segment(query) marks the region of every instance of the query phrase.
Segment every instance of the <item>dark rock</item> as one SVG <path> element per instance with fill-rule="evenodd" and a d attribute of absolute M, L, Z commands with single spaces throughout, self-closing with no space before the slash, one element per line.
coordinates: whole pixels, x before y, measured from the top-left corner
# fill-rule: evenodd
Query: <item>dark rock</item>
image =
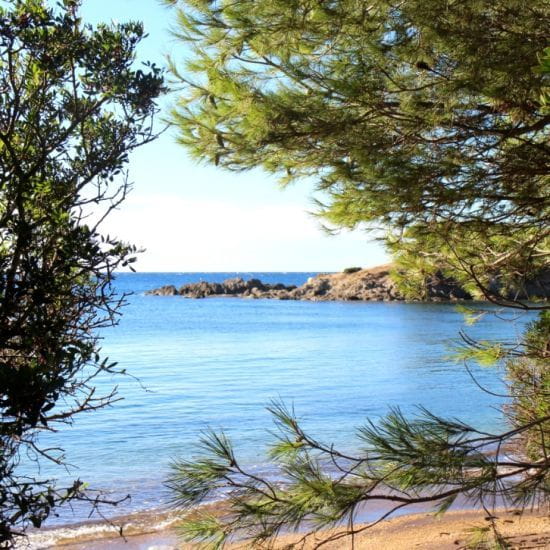
<path fill-rule="evenodd" d="M 223 293 L 233 295 L 241 294 L 250 287 L 248 287 L 246 282 L 242 278 L 238 277 L 239 278 L 234 278 L 225 280 L 222 284 L 224 291 Z"/>
<path fill-rule="evenodd" d="M 265 290 L 266 286 L 258 279 L 251 279 L 245 283 L 248 289 L 254 289 Z"/>
<path fill-rule="evenodd" d="M 166 285 L 159 288 L 148 291 L 144 294 L 150 295 L 161 296 L 173 296 L 178 294 L 178 290 L 177 292 L 175 285 Z"/>
<path fill-rule="evenodd" d="M 512 299 L 518 298 L 519 299 L 524 299 L 528 296 L 535 296 L 541 298 L 550 298 L 550 268 L 540 275 L 535 279 L 530 279 L 524 282 L 517 290 L 510 292 L 508 297 Z"/>
<path fill-rule="evenodd" d="M 274 290 L 286 290 L 290 291 L 295 289 L 297 288 L 296 285 L 292 285 L 286 286 L 284 284 L 278 283 L 274 285 L 270 285 L 270 287 Z"/>
<path fill-rule="evenodd" d="M 439 272 L 438 272 L 427 281 L 427 295 L 428 299 L 434 299 L 449 300 L 453 301 L 458 300 L 471 300 L 472 296 L 458 285 L 453 279 L 445 277 Z"/>
<path fill-rule="evenodd" d="M 348 269 L 345 273 L 322 274 L 309 278 L 307 282 L 301 286 L 278 284 L 266 284 L 257 279 L 244 280 L 240 277 L 228 279 L 221 283 L 200 282 L 184 285 L 177 291 L 172 284 L 146 293 L 153 295 L 169 296 L 177 294 L 192 298 L 203 298 L 209 296 L 236 296 L 257 299 L 301 300 L 322 301 L 400 301 L 405 299 L 390 276 L 391 265 L 384 265 L 375 268 L 367 269 Z M 426 282 L 426 301 L 444 301 L 469 300 L 473 297 L 452 279 L 446 277 L 441 273 L 437 273 Z M 550 297 L 550 272 L 534 280 L 526 282 L 520 290 L 514 292 L 514 297 L 524 298 L 527 296 Z M 499 283 L 496 279 L 491 283 L 494 292 L 498 291 Z"/>
<path fill-rule="evenodd" d="M 186 284 L 179 288 L 179 295 L 186 296 L 192 298 L 203 298 L 209 296 L 215 295 L 221 293 L 222 287 L 219 283 L 212 283 L 201 281 L 202 282 Z"/>

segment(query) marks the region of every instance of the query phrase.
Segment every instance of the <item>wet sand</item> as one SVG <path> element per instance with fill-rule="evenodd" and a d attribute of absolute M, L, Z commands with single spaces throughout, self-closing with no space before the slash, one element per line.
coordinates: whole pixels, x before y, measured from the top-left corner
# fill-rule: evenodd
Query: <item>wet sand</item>
<path fill-rule="evenodd" d="M 490 522 L 482 511 L 462 510 L 446 513 L 442 518 L 426 513 L 413 514 L 387 520 L 356 535 L 353 550 L 449 550 L 464 549 L 472 535 L 469 531 L 474 528 L 490 528 Z M 124 539 L 119 536 L 104 538 L 100 540 L 58 541 L 52 548 L 67 550 L 170 550 L 178 548 L 182 550 L 197 549 L 196 545 L 186 544 L 179 541 L 175 529 L 175 517 L 169 528 L 150 533 L 128 536 Z M 550 549 L 550 515 L 539 513 L 526 513 L 521 516 L 516 513 L 500 511 L 496 515 L 495 522 L 499 530 L 513 549 Z M 304 546 L 297 546 L 302 550 L 313 550 L 318 542 L 343 531 L 336 529 L 307 537 Z M 352 550 L 351 538 L 341 537 L 321 547 L 326 550 Z M 281 550 L 303 538 L 303 534 L 280 536 L 272 548 Z M 245 550 L 253 547 L 249 541 L 233 543 L 230 550 Z"/>
<path fill-rule="evenodd" d="M 449 512 L 440 518 L 436 518 L 433 514 L 417 514 L 388 520 L 366 530 L 355 537 L 354 550 L 449 550 L 464 549 L 472 535 L 469 530 L 476 527 L 487 528 L 491 523 L 485 519 L 485 514 L 478 511 L 457 511 Z M 506 538 L 512 549 L 550 549 L 550 520 L 548 516 L 527 514 L 521 517 L 512 513 L 500 512 L 496 521 L 499 532 Z M 321 547 L 325 550 L 352 550 L 351 539 L 347 537 L 336 540 Z M 327 538 L 328 532 L 310 538 L 300 550 L 313 550 L 317 542 Z M 301 537 L 281 537 L 278 547 L 282 549 L 284 545 L 301 539 Z M 237 547 L 244 550 L 247 546 Z M 331 530 L 332 534 L 339 532 Z"/>

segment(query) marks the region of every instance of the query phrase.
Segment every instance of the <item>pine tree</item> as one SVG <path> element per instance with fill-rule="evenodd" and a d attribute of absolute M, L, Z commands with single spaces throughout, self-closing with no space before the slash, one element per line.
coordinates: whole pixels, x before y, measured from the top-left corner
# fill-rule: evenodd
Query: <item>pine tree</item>
<path fill-rule="evenodd" d="M 547 1 L 431 0 L 377 1 L 260 0 L 166 1 L 177 6 L 178 36 L 191 51 L 183 68 L 173 61 L 171 69 L 183 87 L 172 117 L 179 130 L 179 140 L 194 157 L 236 172 L 258 167 L 278 175 L 284 186 L 301 177 L 315 180 L 320 215 L 331 227 L 383 227 L 397 264 L 396 275 L 409 297 L 421 296 L 426 277 L 439 272 L 456 279 L 475 297 L 521 311 L 541 311 L 539 319 L 516 345 L 465 341 L 461 359 L 505 365 L 510 384 L 509 432 L 490 435 L 460 422 L 439 418 L 422 408 L 417 418 L 406 418 L 396 409 L 376 425 L 369 422 L 359 430 L 360 452 L 355 456 L 344 455 L 304 433 L 293 414 L 280 404 L 270 407 L 283 434 L 271 454 L 280 463 L 285 482 L 278 486 L 243 471 L 225 437 L 210 433 L 202 443 L 209 455 L 203 460 L 177 463 L 170 483 L 181 503 L 192 506 L 222 487 L 231 489 L 232 512 L 225 518 L 204 518 L 185 526 L 190 537 L 224 542 L 230 534 L 245 532 L 258 541 L 269 538 L 284 528 L 350 521 L 348 534 L 354 533 L 353 518 L 358 506 L 370 500 L 391 501 L 397 509 L 415 502 L 432 502 L 443 511 L 461 494 L 488 506 L 497 496 L 507 503 L 524 504 L 549 497 L 548 340 L 547 303 L 537 299 L 548 295 L 550 212 L 548 78 Z M 324 473 L 324 466 L 332 461 L 343 472 L 336 480 Z M 519 442 L 519 452 L 511 455 L 504 450 L 509 441 Z M 470 320 L 485 312 L 471 311 Z"/>

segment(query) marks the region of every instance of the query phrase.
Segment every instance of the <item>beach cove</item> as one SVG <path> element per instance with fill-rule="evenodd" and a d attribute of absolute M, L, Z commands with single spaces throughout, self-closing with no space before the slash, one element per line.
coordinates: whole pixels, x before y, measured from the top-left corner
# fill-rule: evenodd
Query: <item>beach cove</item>
<path fill-rule="evenodd" d="M 117 382 L 122 400 L 112 407 L 82 418 L 56 436 L 62 439 L 72 466 L 65 480 L 78 478 L 114 498 L 133 497 L 114 508 L 104 507 L 102 511 L 108 518 L 134 514 L 164 514 L 169 507 L 170 495 L 164 485 L 173 457 L 196 457 L 195 443 L 206 428 L 223 429 L 233 439 L 238 455 L 252 472 L 277 477 L 264 452 L 269 439 L 270 418 L 265 409 L 270 400 L 280 398 L 293 405 L 308 431 L 347 450 L 357 450 L 354 431 L 367 417 L 375 419 L 386 413 L 390 406 L 399 406 L 408 414 L 414 414 L 417 404 L 428 404 L 433 411 L 496 430 L 504 423 L 495 408 L 503 401 L 476 388 L 465 370 L 448 358 L 464 322 L 452 303 L 316 302 L 211 298 L 207 300 L 182 300 L 180 296 L 164 297 L 145 296 L 145 291 L 168 282 L 179 285 L 201 280 L 216 281 L 231 277 L 258 278 L 269 283 L 304 284 L 314 273 L 236 273 L 170 274 L 120 274 L 116 283 L 121 292 L 134 292 L 119 326 L 104 333 L 104 351 L 132 376 L 103 380 L 99 392 Z M 78 524 L 88 519 L 88 508 L 75 506 L 73 511 L 61 509 L 59 516 L 46 523 L 49 528 Z M 502 326 L 489 315 L 467 331 L 478 339 L 502 336 Z M 497 369 L 475 368 L 479 381 L 497 393 L 502 387 Z M 529 316 L 504 324 L 510 338 L 516 338 Z M 95 453 L 89 454 L 90 441 Z M 55 444 L 56 433 L 49 440 Z"/>
<path fill-rule="evenodd" d="M 490 533 L 491 519 L 511 548 L 547 549 L 550 545 L 550 516 L 542 512 L 534 513 L 527 511 L 521 515 L 515 510 L 496 510 L 493 518 L 478 510 L 455 510 L 438 517 L 430 513 L 412 513 L 386 520 L 371 526 L 359 523 L 355 526 L 360 532 L 354 537 L 353 546 L 350 537 L 340 537 L 342 529 L 323 530 L 304 539 L 304 533 L 282 534 L 265 548 L 284 550 L 290 544 L 299 543 L 297 547 L 306 550 L 313 550 L 319 542 L 334 536 L 334 540 L 322 546 L 330 550 L 352 549 L 357 550 L 447 550 L 464 549 L 472 541 L 476 531 Z M 30 535 L 31 547 L 37 549 L 59 548 L 67 550 L 198 550 L 200 546 L 183 542 L 178 536 L 176 513 L 148 517 L 150 523 L 143 523 L 131 518 L 115 520 L 115 526 L 125 526 L 124 537 L 117 533 L 114 526 L 109 529 L 102 527 L 94 529 L 94 525 Z M 245 550 L 252 547 L 249 541 L 244 540 L 227 545 L 228 550 Z M 213 514 L 217 509 L 210 507 Z"/>

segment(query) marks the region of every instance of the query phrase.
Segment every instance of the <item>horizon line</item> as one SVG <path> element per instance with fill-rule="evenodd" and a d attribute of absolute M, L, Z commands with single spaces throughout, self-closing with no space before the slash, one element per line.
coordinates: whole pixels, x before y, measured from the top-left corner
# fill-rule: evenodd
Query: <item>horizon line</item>
<path fill-rule="evenodd" d="M 195 270 L 183 271 L 179 270 L 175 271 L 171 270 L 151 271 L 147 270 L 138 270 L 134 271 L 128 270 L 126 271 L 113 271 L 114 274 L 140 274 L 163 273 L 171 273 L 175 274 L 182 273 L 337 273 L 344 270 L 231 270 L 199 271 Z"/>

